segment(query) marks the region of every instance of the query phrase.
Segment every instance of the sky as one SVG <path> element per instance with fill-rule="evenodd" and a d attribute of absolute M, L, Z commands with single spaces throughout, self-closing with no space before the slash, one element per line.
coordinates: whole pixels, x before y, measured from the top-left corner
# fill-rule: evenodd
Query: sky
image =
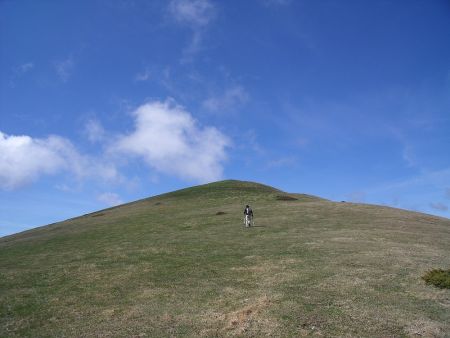
<path fill-rule="evenodd" d="M 450 218 L 450 2 L 442 0 L 250 0 L 246 1 L 192 0 L 92 0 L 66 1 L 2 0 L 0 4 L 0 237 L 123 203 L 194 185 L 225 179 L 250 180 L 270 185 L 286 191 L 310 194 L 334 200 L 385 205 Z"/>

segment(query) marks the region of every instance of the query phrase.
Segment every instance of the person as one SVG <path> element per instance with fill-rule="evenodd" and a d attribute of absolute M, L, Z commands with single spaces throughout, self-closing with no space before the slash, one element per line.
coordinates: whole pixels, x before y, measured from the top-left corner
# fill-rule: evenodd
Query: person
<path fill-rule="evenodd" d="M 246 227 L 247 227 L 251 226 L 253 218 L 253 212 L 249 205 L 246 205 L 245 209 L 244 210 L 244 222 Z"/>

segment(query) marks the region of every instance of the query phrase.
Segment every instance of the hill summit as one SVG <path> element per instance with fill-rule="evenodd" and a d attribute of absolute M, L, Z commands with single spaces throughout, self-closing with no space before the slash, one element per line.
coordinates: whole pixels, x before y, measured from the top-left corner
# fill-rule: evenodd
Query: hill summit
<path fill-rule="evenodd" d="M 230 336 L 301 336 L 305 335 L 340 336 L 443 336 L 450 331 L 450 306 L 448 291 L 427 286 L 420 277 L 431 268 L 448 267 L 450 263 L 450 220 L 433 216 L 380 206 L 334 202 L 310 195 L 289 193 L 258 183 L 228 180 L 180 190 L 103 210 L 0 239 L 0 336 Z M 251 204 L 255 214 L 255 228 L 244 228 L 242 214 L 245 204 Z"/>

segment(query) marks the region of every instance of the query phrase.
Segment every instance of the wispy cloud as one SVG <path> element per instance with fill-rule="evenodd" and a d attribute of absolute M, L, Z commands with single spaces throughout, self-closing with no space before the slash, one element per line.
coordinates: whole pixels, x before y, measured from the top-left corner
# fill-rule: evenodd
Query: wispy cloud
<path fill-rule="evenodd" d="M 93 143 L 101 141 L 104 139 L 106 133 L 105 130 L 100 122 L 96 119 L 90 119 L 86 122 L 84 132 L 87 137 L 88 137 L 89 141 Z"/>
<path fill-rule="evenodd" d="M 201 127 L 188 111 L 169 100 L 164 102 L 156 101 L 150 102 L 139 107 L 132 113 L 135 119 L 135 129 L 132 133 L 120 137 L 111 148 L 111 152 L 131 155 L 143 159 L 150 167 L 163 174 L 176 176 L 184 179 L 205 182 L 216 180 L 222 177 L 223 163 L 226 158 L 226 149 L 230 142 L 228 138 L 214 127 Z"/>
<path fill-rule="evenodd" d="M 293 167 L 297 162 L 297 158 L 293 156 L 284 156 L 286 157 L 282 157 L 270 160 L 267 164 L 267 167 L 270 168 Z"/>
<path fill-rule="evenodd" d="M 117 193 L 107 192 L 106 192 L 97 196 L 97 200 L 103 203 L 108 206 L 116 206 L 124 203 L 123 201 Z"/>
<path fill-rule="evenodd" d="M 390 197 L 396 196 L 400 206 L 409 209 L 425 211 L 431 209 L 442 212 L 447 211 L 442 208 L 443 203 L 435 202 L 430 203 L 429 201 L 435 201 L 443 198 L 443 192 L 450 181 L 450 168 L 445 168 L 441 170 L 431 171 L 423 171 L 417 175 L 395 182 L 383 184 L 379 184 L 375 187 L 369 189 L 365 189 L 368 195 L 372 200 L 374 199 L 387 201 Z M 386 203 L 391 205 L 393 203 Z"/>
<path fill-rule="evenodd" d="M 34 68 L 34 63 L 32 62 L 28 62 L 21 65 L 17 68 L 18 71 L 23 74 L 26 73 Z"/>
<path fill-rule="evenodd" d="M 192 30 L 192 35 L 190 41 L 183 51 L 183 55 L 181 62 L 183 63 L 192 61 L 193 56 L 202 48 L 202 43 L 206 28 L 214 19 L 216 16 L 217 10 L 215 5 L 210 0 L 172 0 L 169 4 L 168 10 L 172 18 L 179 24 Z"/>
<path fill-rule="evenodd" d="M 208 0 L 172 0 L 169 5 L 169 10 L 175 20 L 182 24 L 185 24 L 193 28 L 198 28 L 203 27 L 209 24 L 214 18 L 216 13 L 216 9 L 214 5 Z"/>
<path fill-rule="evenodd" d="M 72 56 L 67 57 L 69 58 L 59 61 L 55 62 L 55 69 L 58 76 L 63 83 L 67 82 L 71 76 L 73 71 L 74 65 L 74 61 Z"/>
<path fill-rule="evenodd" d="M 447 211 L 449 210 L 448 206 L 442 203 L 438 202 L 432 202 L 431 204 L 430 202 L 430 207 L 436 210 L 441 211 Z"/>
<path fill-rule="evenodd" d="M 284 6 L 288 5 L 293 1 L 291 0 L 261 0 L 262 3 L 266 6 Z"/>
<path fill-rule="evenodd" d="M 214 112 L 227 111 L 235 109 L 238 106 L 248 101 L 249 96 L 246 90 L 241 86 L 237 85 L 227 89 L 221 94 L 209 97 L 208 99 L 204 100 L 202 104 L 204 108 L 210 111 Z"/>
<path fill-rule="evenodd" d="M 356 203 L 360 202 L 364 202 L 366 197 L 366 193 L 363 191 L 356 191 L 352 192 L 347 195 L 347 199 L 351 202 L 356 202 Z"/>
<path fill-rule="evenodd" d="M 384 185 L 380 185 L 375 188 L 371 190 L 371 192 L 392 191 L 408 188 L 424 186 L 431 186 L 437 188 L 441 191 L 442 187 L 446 185 L 450 182 L 450 168 L 445 168 L 445 169 L 433 171 L 424 171 L 418 175 L 397 182 Z"/>
<path fill-rule="evenodd" d="M 405 135 L 405 133 L 399 129 L 391 127 L 388 129 L 395 139 L 401 143 L 402 147 L 402 152 L 401 154 L 402 158 L 405 162 L 408 167 L 414 167 L 418 165 L 418 161 L 412 144 Z"/>
<path fill-rule="evenodd" d="M 417 162 L 417 160 L 415 154 L 411 145 L 409 144 L 404 144 L 402 155 L 403 160 L 406 162 L 409 167 L 413 167 L 416 166 Z"/>
<path fill-rule="evenodd" d="M 199 30 L 195 30 L 192 35 L 192 37 L 190 41 L 187 46 L 183 49 L 181 63 L 187 63 L 192 61 L 194 56 L 195 55 L 200 52 L 202 48 L 203 33 L 204 32 Z"/>
<path fill-rule="evenodd" d="M 244 147 L 246 151 L 250 150 L 255 153 L 259 155 L 263 155 L 266 154 L 266 150 L 262 147 L 258 140 L 258 137 L 256 132 L 253 128 L 249 130 L 245 131 L 243 136 L 245 140 Z"/>
<path fill-rule="evenodd" d="M 13 89 L 16 85 L 16 81 L 34 68 L 34 63 L 32 62 L 27 62 L 17 66 L 12 69 L 12 74 L 10 78 L 9 85 Z"/>
<path fill-rule="evenodd" d="M 147 68 L 146 68 L 141 72 L 136 74 L 134 78 L 134 81 L 137 82 L 144 82 L 150 79 L 151 77 L 151 73 L 149 69 Z"/>

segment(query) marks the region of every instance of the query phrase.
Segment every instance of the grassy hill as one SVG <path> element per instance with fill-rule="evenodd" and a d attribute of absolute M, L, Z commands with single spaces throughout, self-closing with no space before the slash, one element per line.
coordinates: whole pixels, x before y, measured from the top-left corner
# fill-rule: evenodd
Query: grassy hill
<path fill-rule="evenodd" d="M 425 284 L 420 278 L 428 269 L 450 267 L 450 220 L 443 218 L 381 206 L 334 202 L 303 194 L 287 194 L 271 187 L 249 182 L 224 181 L 177 191 L 104 210 L 0 239 L 0 337 L 83 336 L 145 336 L 149 337 L 192 336 L 363 336 L 367 337 L 410 336 L 450 336 L 450 290 L 441 290 Z M 256 227 L 248 229 L 243 227 L 242 212 L 246 203 L 254 208 Z"/>

